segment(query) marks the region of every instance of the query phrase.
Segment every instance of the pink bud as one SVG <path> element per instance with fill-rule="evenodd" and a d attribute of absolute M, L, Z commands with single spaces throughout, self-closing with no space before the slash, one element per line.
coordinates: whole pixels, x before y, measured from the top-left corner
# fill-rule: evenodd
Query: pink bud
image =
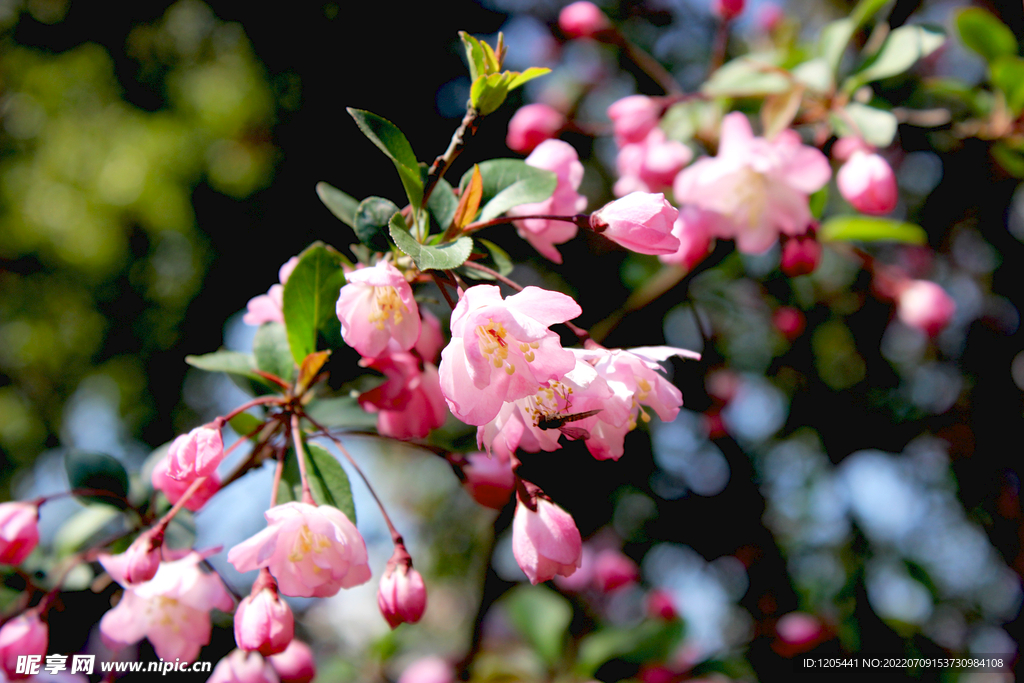
<path fill-rule="evenodd" d="M 839 170 L 836 177 L 837 185 L 843 197 L 860 212 L 873 215 L 883 215 L 889 213 L 897 206 L 898 190 L 893 170 L 885 160 L 877 154 L 857 151 L 849 159 Z"/>
<path fill-rule="evenodd" d="M 551 579 L 556 575 L 571 576 L 582 563 L 582 541 L 574 520 L 566 511 L 541 495 L 535 498 L 534 510 L 527 506 L 522 499 L 518 500 L 513 522 L 513 532 L 512 541 L 514 557 L 533 585 Z"/>
<path fill-rule="evenodd" d="M 556 137 L 566 123 L 566 118 L 562 113 L 547 104 L 539 103 L 533 103 L 522 107 L 514 114 L 509 123 L 506 141 L 507 146 L 514 151 L 525 154 L 529 153 L 543 141 Z"/>
<path fill-rule="evenodd" d="M 673 598 L 669 593 L 663 590 L 655 589 L 650 592 L 647 597 L 647 612 L 650 617 L 669 621 L 678 617 Z"/>
<path fill-rule="evenodd" d="M 507 504 L 514 489 L 514 477 L 509 459 L 496 456 L 490 457 L 485 453 L 474 453 L 466 456 L 467 464 L 461 467 L 466 479 L 464 483 L 470 495 L 480 504 L 493 509 L 500 510 Z"/>
<path fill-rule="evenodd" d="M 111 561 L 120 564 L 121 574 L 126 583 L 141 583 L 151 580 L 159 569 L 164 534 L 162 529 L 152 529 L 140 535 L 122 555 L 112 557 Z"/>
<path fill-rule="evenodd" d="M 169 457 L 163 457 L 154 467 L 151 477 L 151 481 L 154 488 L 163 492 L 172 504 L 177 503 L 187 491 L 198 477 L 179 480 L 168 475 Z M 198 489 L 192 493 L 183 506 L 192 511 L 198 511 L 220 488 L 220 479 L 214 471 L 210 476 L 204 478 Z"/>
<path fill-rule="evenodd" d="M 611 592 L 619 588 L 636 582 L 640 576 L 639 569 L 634 561 L 616 549 L 606 549 L 598 553 L 595 561 L 594 574 L 595 584 L 598 590 L 605 593 Z"/>
<path fill-rule="evenodd" d="M 859 151 L 870 154 L 874 152 L 875 148 L 867 143 L 861 138 L 857 136 L 845 136 L 838 139 L 833 145 L 831 149 L 831 155 L 836 161 L 843 162 L 847 161 L 855 152 Z"/>
<path fill-rule="evenodd" d="M 426 591 L 422 576 L 407 562 L 398 562 L 393 565 L 389 566 L 381 580 L 378 595 L 378 605 L 382 614 L 392 629 L 403 623 L 416 623 L 422 618 L 426 605 Z"/>
<path fill-rule="evenodd" d="M 811 273 L 817 268 L 821 257 L 821 246 L 811 233 L 794 237 L 790 237 L 784 241 L 780 266 L 783 273 L 790 277 L 794 277 Z"/>
<path fill-rule="evenodd" d="M 267 661 L 257 652 L 248 652 L 237 648 L 219 661 L 206 683 L 278 683 L 279 679 L 271 664 Z"/>
<path fill-rule="evenodd" d="M 584 0 L 580 0 L 563 8 L 559 14 L 558 23 L 560 29 L 568 38 L 592 37 L 597 33 L 611 27 L 607 16 L 594 4 Z"/>
<path fill-rule="evenodd" d="M 316 677 L 316 668 L 314 656 L 310 646 L 294 638 L 286 649 L 281 653 L 270 656 L 268 660 L 280 678 L 281 683 L 309 683 Z"/>
<path fill-rule="evenodd" d="M 39 543 L 38 520 L 38 507 L 34 504 L 14 501 L 0 504 L 0 564 L 16 565 L 21 563 Z"/>
<path fill-rule="evenodd" d="M 662 193 L 634 192 L 606 205 L 591 215 L 590 222 L 592 229 L 624 247 L 638 253 L 655 255 L 662 254 L 674 254 L 680 247 L 680 241 L 671 233 L 679 212 L 666 201 Z"/>
<path fill-rule="evenodd" d="M 776 625 L 776 632 L 783 641 L 795 645 L 805 645 L 814 641 L 822 634 L 822 624 L 817 618 L 809 614 L 801 612 L 792 612 L 780 618 Z"/>
<path fill-rule="evenodd" d="M 713 0 L 713 10 L 716 15 L 724 21 L 730 21 L 734 19 L 743 12 L 745 4 L 745 0 Z"/>
<path fill-rule="evenodd" d="M 802 312 L 798 309 L 787 306 L 783 306 L 778 308 L 773 314 L 773 324 L 789 341 L 793 341 L 801 335 L 805 329 L 806 321 Z"/>
<path fill-rule="evenodd" d="M 17 664 L 18 656 L 37 655 L 45 657 L 48 645 L 48 627 L 40 619 L 38 613 L 34 610 L 30 610 L 6 622 L 0 630 L 0 665 L 9 680 L 15 680 L 27 678 L 29 674 L 17 673 Z"/>
<path fill-rule="evenodd" d="M 620 146 L 629 143 L 641 143 L 659 122 L 663 107 L 659 100 L 641 95 L 631 95 L 614 102 L 608 109 L 607 113 L 613 124 L 616 140 Z"/>
<path fill-rule="evenodd" d="M 417 660 L 407 667 L 398 679 L 398 683 L 455 683 L 455 671 L 449 663 L 439 657 L 429 656 Z"/>
<path fill-rule="evenodd" d="M 757 25 L 760 30 L 766 33 L 771 33 L 779 26 L 785 17 L 783 10 L 779 5 L 769 2 L 761 5 L 758 11 L 757 18 Z"/>
<path fill-rule="evenodd" d="M 235 613 L 234 624 L 235 639 L 239 648 L 249 651 L 256 651 L 265 656 L 283 652 L 294 637 L 294 617 L 288 604 L 280 598 L 275 584 L 264 568 L 254 585 L 252 593 L 240 602 Z"/>
<path fill-rule="evenodd" d="M 933 282 L 922 280 L 915 280 L 903 287 L 898 296 L 897 303 L 897 315 L 902 322 L 911 327 L 922 331 L 931 336 L 937 335 L 950 321 L 955 311 L 955 303 L 942 287 Z"/>
<path fill-rule="evenodd" d="M 168 451 L 167 475 L 177 480 L 192 480 L 198 477 L 211 476 L 224 458 L 224 449 L 220 429 L 202 426 L 192 430 L 187 434 L 178 436 L 172 443 Z"/>

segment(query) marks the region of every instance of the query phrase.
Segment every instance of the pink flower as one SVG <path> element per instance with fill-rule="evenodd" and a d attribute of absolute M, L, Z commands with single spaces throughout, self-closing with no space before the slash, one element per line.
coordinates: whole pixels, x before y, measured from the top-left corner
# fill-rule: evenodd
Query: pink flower
<path fill-rule="evenodd" d="M 656 589 L 647 594 L 647 613 L 650 617 L 668 621 L 675 620 L 678 616 L 678 612 L 676 611 L 675 602 L 670 593 L 661 589 Z"/>
<path fill-rule="evenodd" d="M 745 4 L 745 0 L 713 0 L 713 12 L 724 21 L 730 21 L 734 19 L 743 12 Z"/>
<path fill-rule="evenodd" d="M 640 577 L 639 569 L 634 561 L 617 549 L 606 549 L 599 552 L 595 560 L 594 575 L 596 588 L 603 593 L 611 592 L 638 581 Z"/>
<path fill-rule="evenodd" d="M 400 272 L 387 261 L 380 261 L 373 267 L 363 268 L 347 274 L 347 284 L 341 288 L 336 308 L 342 328 L 342 336 L 345 342 L 366 358 L 380 356 L 390 346 L 395 350 L 407 351 L 414 346 L 420 333 L 420 318 L 411 288 Z"/>
<path fill-rule="evenodd" d="M 663 108 L 662 103 L 657 99 L 641 95 L 632 95 L 621 99 L 612 104 L 606 112 L 612 121 L 616 140 L 620 147 L 628 143 L 638 143 L 643 141 L 651 131 L 659 122 Z"/>
<path fill-rule="evenodd" d="M 797 645 L 803 645 L 814 642 L 822 633 L 822 624 L 817 618 L 809 614 L 801 612 L 791 612 L 781 617 L 776 624 L 776 631 L 779 637 L 785 642 Z"/>
<path fill-rule="evenodd" d="M 38 518 L 38 508 L 35 504 L 15 501 L 0 504 L 0 564 L 13 565 L 19 564 L 35 549 L 39 541 Z"/>
<path fill-rule="evenodd" d="M 281 683 L 309 683 L 316 677 L 316 665 L 312 650 L 308 645 L 294 638 L 282 653 L 270 656 L 268 660 L 280 678 Z"/>
<path fill-rule="evenodd" d="M 772 320 L 776 328 L 790 341 L 797 339 L 804 331 L 806 326 L 806 321 L 802 312 L 797 308 L 786 306 L 781 306 L 773 313 Z"/>
<path fill-rule="evenodd" d="M 241 601 L 236 610 L 234 618 L 234 631 L 236 643 L 241 650 L 256 651 L 265 656 L 283 652 L 294 637 L 294 617 L 288 604 L 280 598 L 273 580 L 261 572 L 261 576 L 254 585 L 252 593 Z"/>
<path fill-rule="evenodd" d="M 837 185 L 843 197 L 860 212 L 873 215 L 884 215 L 895 209 L 898 199 L 898 190 L 893 170 L 879 154 L 856 151 L 839 170 L 836 177 Z"/>
<path fill-rule="evenodd" d="M 547 104 L 539 103 L 532 103 L 524 106 L 517 110 L 509 122 L 506 144 L 513 151 L 526 154 L 532 151 L 543 142 L 557 136 L 565 125 L 566 119 L 562 113 Z"/>
<path fill-rule="evenodd" d="M 476 502 L 486 507 L 498 510 L 503 509 L 509 500 L 515 485 L 510 459 L 499 455 L 491 456 L 485 453 L 473 453 L 466 456 L 467 463 L 461 467 L 465 477 L 464 485 Z"/>
<path fill-rule="evenodd" d="M 532 584 L 548 581 L 557 575 L 570 576 L 582 563 L 582 540 L 573 519 L 568 513 L 545 497 L 541 495 L 536 497 L 532 509 L 520 498 L 517 505 L 513 521 L 512 547 L 515 559 Z"/>
<path fill-rule="evenodd" d="M 789 277 L 794 277 L 811 273 L 817 268 L 821 258 L 822 248 L 819 242 L 815 238 L 811 233 L 790 237 L 784 240 L 780 264 L 780 270 Z"/>
<path fill-rule="evenodd" d="M 563 8 L 559 14 L 558 25 L 563 34 L 569 38 L 592 37 L 596 34 L 611 27 L 607 16 L 594 4 L 585 0 L 579 0 Z"/>
<path fill-rule="evenodd" d="M 419 659 L 409 665 L 398 679 L 398 683 L 455 683 L 455 671 L 449 663 L 439 657 L 431 656 Z"/>
<path fill-rule="evenodd" d="M 784 11 L 779 5 L 769 2 L 762 4 L 758 10 L 756 22 L 759 29 L 766 33 L 771 33 L 781 24 L 785 17 Z"/>
<path fill-rule="evenodd" d="M 224 456 L 224 449 L 220 429 L 202 426 L 191 430 L 188 434 L 179 435 L 170 445 L 167 456 L 167 475 L 180 481 L 191 481 L 199 477 L 205 477 L 214 474 Z"/>
<path fill-rule="evenodd" d="M 534 392 L 540 383 L 558 378 L 574 366 L 573 352 L 562 349 L 557 335 L 547 328 L 552 324 L 564 322 L 579 315 L 582 310 L 570 296 L 530 286 L 503 301 L 498 287 L 491 285 L 477 285 L 467 289 L 452 312 L 451 323 L 452 339 L 443 351 L 439 371 L 441 388 L 451 410 L 460 420 L 473 425 L 484 424 L 494 418 L 505 401 L 511 401 Z"/>
<path fill-rule="evenodd" d="M 283 310 L 283 287 L 299 260 L 297 256 L 292 256 L 279 270 L 279 284 L 272 285 L 266 294 L 255 297 L 247 303 L 247 312 L 243 317 L 243 323 L 256 326 L 266 322 L 275 322 L 284 323 Z"/>
<path fill-rule="evenodd" d="M 396 352 L 391 355 L 360 360 L 360 365 L 384 372 L 387 379 L 383 384 L 359 396 L 359 402 L 365 411 L 378 413 L 377 429 L 381 435 L 401 439 L 424 438 L 430 431 L 443 425 L 448 414 L 444 397 L 441 392 L 437 368 L 432 363 L 425 363 L 421 371 L 419 360 L 413 354 L 406 352 Z"/>
<path fill-rule="evenodd" d="M 678 239 L 680 246 L 674 253 L 658 255 L 659 260 L 663 263 L 677 265 L 691 270 L 707 256 L 711 248 L 712 236 L 715 232 L 715 223 L 718 219 L 718 215 L 691 205 L 684 205 L 679 210 L 679 214 L 673 225 L 671 234 Z"/>
<path fill-rule="evenodd" d="M 942 287 L 933 282 L 922 280 L 914 280 L 902 288 L 898 295 L 897 304 L 897 316 L 904 324 L 924 332 L 930 336 L 935 336 L 948 325 L 955 311 L 955 303 Z"/>
<path fill-rule="evenodd" d="M 606 205 L 591 215 L 590 222 L 592 229 L 624 247 L 638 253 L 655 255 L 675 253 L 680 247 L 680 241 L 672 235 L 673 225 L 678 216 L 678 211 L 667 202 L 662 193 L 633 192 Z"/>
<path fill-rule="evenodd" d="M 557 185 L 551 197 L 541 202 L 515 206 L 507 212 L 509 216 L 530 215 L 575 215 L 586 209 L 587 199 L 577 192 L 583 178 L 584 170 L 576 151 L 571 145 L 560 140 L 548 140 L 541 143 L 524 162 L 530 166 L 554 172 L 557 177 Z M 554 245 L 564 243 L 575 237 L 578 229 L 574 222 L 533 218 L 520 220 L 514 222 L 520 236 L 525 239 L 541 254 L 557 264 L 562 262 L 562 257 Z"/>
<path fill-rule="evenodd" d="M 720 215 L 720 220 L 715 223 L 716 236 L 735 239 L 738 250 L 748 253 L 761 253 L 770 247 L 780 233 L 791 235 L 804 233 L 812 219 L 808 204 L 808 196 L 825 185 L 831 176 L 831 169 L 825 156 L 817 149 L 803 145 L 794 130 L 781 131 L 772 141 L 754 136 L 747 118 L 742 113 L 732 112 L 723 119 L 718 156 L 700 159 L 679 173 L 674 184 L 675 200 L 681 204 L 689 203 Z"/>
<path fill-rule="evenodd" d="M 614 186 L 614 194 L 621 197 L 635 191 L 648 192 L 659 192 L 671 187 L 676 176 L 683 167 L 691 161 L 693 154 L 689 147 L 675 140 L 668 140 L 665 134 L 658 126 L 651 130 L 643 141 L 636 143 L 627 143 L 620 148 L 617 159 L 617 167 L 620 177 Z"/>
<path fill-rule="evenodd" d="M 171 477 L 168 472 L 170 456 L 166 456 L 155 465 L 150 479 L 154 488 L 163 492 L 172 504 L 177 503 L 190 487 L 196 479 L 176 479 Z M 190 496 L 185 504 L 186 508 L 192 511 L 198 511 L 220 488 L 220 478 L 214 471 L 212 474 L 204 478 L 198 489 Z"/>
<path fill-rule="evenodd" d="M 117 581 L 125 585 L 143 583 L 152 579 L 157 572 L 162 558 L 163 530 L 155 528 L 145 532 L 138 537 L 125 552 L 116 555 L 100 554 L 101 561 L 108 572 Z"/>
<path fill-rule="evenodd" d="M 860 151 L 869 154 L 874 152 L 875 148 L 865 142 L 862 138 L 855 136 L 845 136 L 838 139 L 833 145 L 831 149 L 831 155 L 836 161 L 843 162 L 847 161 L 855 152 Z"/>
<path fill-rule="evenodd" d="M 43 657 L 47 654 L 48 642 L 48 626 L 40 620 L 37 610 L 33 609 L 23 613 L 7 621 L 0 629 L 0 667 L 9 680 L 17 680 L 27 678 L 28 674 L 17 674 L 17 661 L 19 656 L 38 655 Z"/>
<path fill-rule="evenodd" d="M 259 652 L 247 652 L 241 649 L 236 649 L 220 660 L 206 683 L 279 683 L 278 675 L 270 663 Z"/>
<path fill-rule="evenodd" d="M 422 317 L 421 324 L 421 332 L 413 350 L 419 355 L 420 359 L 428 363 L 436 363 L 439 354 L 445 343 L 440 322 L 436 316 L 427 309 L 420 311 Z"/>
<path fill-rule="evenodd" d="M 414 569 L 408 561 L 395 562 L 394 558 L 389 564 L 381 580 L 377 597 L 379 609 L 392 629 L 403 623 L 416 623 L 421 619 L 426 607 L 427 596 L 423 579 L 419 572 Z M 407 559 L 408 554 L 402 549 Z M 396 555 L 400 552 L 396 548 Z"/>
<path fill-rule="evenodd" d="M 181 559 L 162 563 L 153 579 L 145 583 L 124 585 L 124 595 L 118 604 L 104 615 L 100 623 L 101 634 L 108 647 L 116 649 L 133 644 L 145 637 L 150 640 L 158 656 L 165 660 L 179 659 L 191 662 L 196 658 L 202 646 L 209 642 L 211 630 L 209 612 L 213 607 L 229 613 L 234 605 L 233 599 L 217 575 L 205 573 L 198 567 L 204 556 L 193 550 Z M 99 561 L 107 568 L 102 555 Z M 120 582 L 114 571 L 110 574 Z"/>
<path fill-rule="evenodd" d="M 291 502 L 271 508 L 265 514 L 267 528 L 231 549 L 227 559 L 240 573 L 266 567 L 275 578 L 282 594 L 300 597 L 325 597 L 334 595 L 342 588 L 348 588 L 367 582 L 370 577 L 365 544 L 357 529 L 340 510 L 326 505 L 318 506 L 297 502 Z"/>

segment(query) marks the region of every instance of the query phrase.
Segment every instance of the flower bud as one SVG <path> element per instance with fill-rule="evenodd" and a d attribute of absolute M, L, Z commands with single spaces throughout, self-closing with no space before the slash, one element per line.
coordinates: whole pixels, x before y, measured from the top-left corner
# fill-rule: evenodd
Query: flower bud
<path fill-rule="evenodd" d="M 889 164 L 878 154 L 856 151 L 839 170 L 836 177 L 837 185 L 843 197 L 860 212 L 873 215 L 883 215 L 889 213 L 896 207 L 898 199 L 898 189 L 893 171 Z"/>
<path fill-rule="evenodd" d="M 780 267 L 783 273 L 790 277 L 794 277 L 811 273 L 817 268 L 821 258 L 821 246 L 812 234 L 806 234 L 785 239 L 783 246 Z"/>
<path fill-rule="evenodd" d="M 234 624 L 235 641 L 240 649 L 248 651 L 256 651 L 265 656 L 283 652 L 294 637 L 294 617 L 288 604 L 279 596 L 276 585 L 266 569 L 263 569 L 253 587 L 252 593 L 240 602 L 235 613 Z"/>
<path fill-rule="evenodd" d="M 429 656 L 417 660 L 407 667 L 398 679 L 398 683 L 452 683 L 456 680 L 454 668 L 447 661 L 435 656 Z"/>
<path fill-rule="evenodd" d="M 220 430 L 205 425 L 191 430 L 188 434 L 180 435 L 171 443 L 167 458 L 167 475 L 177 480 L 188 480 L 213 475 L 224 457 L 224 448 Z"/>
<path fill-rule="evenodd" d="M 850 159 L 855 152 L 860 151 L 869 154 L 874 152 L 874 147 L 868 144 L 861 138 L 857 136 L 845 136 L 838 139 L 833 145 L 831 149 L 831 155 L 834 160 L 841 162 L 845 162 Z"/>
<path fill-rule="evenodd" d="M 27 557 L 38 544 L 39 540 L 38 519 L 38 508 L 35 504 L 15 501 L 0 504 L 0 564 L 14 565 L 19 564 Z"/>
<path fill-rule="evenodd" d="M 639 569 L 634 561 L 616 549 L 606 549 L 598 553 L 595 562 L 594 573 L 595 587 L 604 594 L 636 582 L 640 576 Z"/>
<path fill-rule="evenodd" d="M 897 298 L 897 316 L 904 323 L 910 327 L 921 330 L 930 336 L 935 336 L 949 323 L 955 311 L 955 303 L 942 287 L 933 282 L 916 279 L 902 288 Z"/>
<path fill-rule="evenodd" d="M 680 241 L 671 233 L 679 212 L 666 201 L 662 193 L 634 192 L 606 205 L 591 215 L 590 224 L 592 229 L 624 247 L 638 253 L 655 255 L 675 253 L 680 247 Z"/>
<path fill-rule="evenodd" d="M 775 326 L 789 341 L 793 341 L 801 335 L 805 329 L 806 321 L 802 312 L 797 308 L 786 306 L 781 306 L 773 314 L 772 319 Z"/>
<path fill-rule="evenodd" d="M 465 478 L 464 485 L 476 502 L 482 505 L 493 509 L 500 510 L 507 504 L 514 489 L 514 477 L 509 459 L 496 456 L 490 457 L 485 453 L 474 453 L 466 456 L 467 464 L 462 467 Z"/>
<path fill-rule="evenodd" d="M 163 529 L 154 528 L 140 535 L 125 552 L 108 560 L 119 564 L 121 574 L 126 583 L 141 583 L 151 580 L 155 575 L 159 568 L 164 535 Z"/>
<path fill-rule="evenodd" d="M 41 621 L 37 612 L 33 609 L 18 616 L 6 622 L 0 630 L 0 666 L 9 680 L 15 680 L 27 678 L 29 674 L 17 673 L 17 661 L 19 656 L 37 655 L 45 657 L 48 645 L 48 626 Z"/>
<path fill-rule="evenodd" d="M 713 10 L 716 15 L 724 21 L 730 21 L 734 19 L 743 12 L 745 5 L 745 0 L 713 0 Z"/>
<path fill-rule="evenodd" d="M 592 37 L 597 33 L 611 27 L 607 16 L 594 4 L 584 0 L 580 0 L 564 7 L 559 14 L 558 23 L 560 29 L 568 38 Z"/>
<path fill-rule="evenodd" d="M 658 100 L 644 95 L 633 95 L 620 99 L 609 106 L 607 113 L 613 124 L 616 141 L 621 146 L 627 143 L 641 143 L 659 122 L 662 110 L 662 105 Z"/>
<path fill-rule="evenodd" d="M 582 541 L 572 516 L 541 494 L 535 495 L 532 508 L 519 498 L 514 516 L 512 542 L 514 557 L 531 582 L 535 584 L 552 579 L 555 575 L 570 576 L 582 565 Z"/>
<path fill-rule="evenodd" d="M 650 617 L 668 621 L 675 620 L 678 616 L 673 598 L 667 591 L 656 589 L 647 594 L 647 613 Z"/>
<path fill-rule="evenodd" d="M 258 652 L 247 652 L 240 649 L 236 649 L 221 659 L 206 683 L 278 683 L 279 679 L 271 664 L 267 661 Z"/>
<path fill-rule="evenodd" d="M 399 545 L 396 549 L 381 580 L 378 595 L 378 605 L 382 614 L 392 629 L 403 623 L 416 623 L 422 618 L 426 605 L 426 592 L 423 579 L 419 572 L 412 568 L 410 559 L 404 547 Z"/>
<path fill-rule="evenodd" d="M 268 660 L 278 675 L 281 683 L 309 683 L 316 677 L 316 668 L 314 656 L 310 646 L 294 638 L 286 649 L 281 653 L 270 656 Z"/>
<path fill-rule="evenodd" d="M 511 150 L 525 154 L 529 153 L 543 141 L 556 137 L 561 129 L 565 126 L 566 118 L 562 113 L 547 104 L 539 103 L 532 103 L 524 106 L 517 110 L 509 122 L 506 144 Z"/>

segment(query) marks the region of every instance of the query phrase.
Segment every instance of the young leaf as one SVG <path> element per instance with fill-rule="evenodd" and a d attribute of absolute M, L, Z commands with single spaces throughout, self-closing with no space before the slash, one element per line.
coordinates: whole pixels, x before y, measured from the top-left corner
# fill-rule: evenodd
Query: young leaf
<path fill-rule="evenodd" d="M 994 86 L 1004 93 L 1007 105 L 1015 117 L 1019 115 L 1024 107 L 1024 59 L 1014 55 L 1007 55 L 996 58 L 990 65 L 991 81 Z"/>
<path fill-rule="evenodd" d="M 317 504 L 333 506 L 345 513 L 354 525 L 356 522 L 356 514 L 349 480 L 344 470 L 336 458 L 318 444 L 306 443 L 307 459 L 307 474 L 309 478 L 310 490 Z"/>
<path fill-rule="evenodd" d="M 538 655 L 550 664 L 556 663 L 563 653 L 565 637 L 573 615 L 573 610 L 567 599 L 544 586 L 534 586 L 520 585 L 513 589 L 505 599 L 506 611 L 511 622 L 530 644 Z"/>
<path fill-rule="evenodd" d="M 981 7 L 969 7 L 959 11 L 956 16 L 956 22 L 957 30 L 962 41 L 966 46 L 980 55 L 988 62 L 992 62 L 1002 56 L 1016 56 L 1018 49 L 1018 43 L 1012 31 L 996 17 Z"/>
<path fill-rule="evenodd" d="M 110 455 L 95 452 L 72 450 L 65 455 L 65 467 L 70 487 L 74 489 L 93 489 L 96 493 L 82 494 L 82 498 L 122 508 L 127 507 L 128 475 L 122 464 Z M 98 492 L 109 492 L 108 496 Z"/>
<path fill-rule="evenodd" d="M 388 224 L 390 217 L 399 211 L 399 207 L 389 200 L 378 197 L 367 197 L 358 206 L 355 215 L 355 232 L 360 241 L 375 251 L 387 251 L 390 247 L 387 238 Z"/>
<path fill-rule="evenodd" d="M 395 125 L 386 119 L 370 112 L 347 107 L 348 113 L 354 118 L 361 131 L 392 160 L 398 171 L 404 188 L 411 204 L 418 207 L 422 202 L 423 186 L 418 163 L 409 141 Z"/>
<path fill-rule="evenodd" d="M 683 621 L 661 622 L 648 620 L 635 627 L 610 627 L 601 629 L 585 636 L 579 646 L 576 667 L 576 673 L 583 677 L 590 677 L 603 664 L 612 659 L 620 659 L 631 662 L 639 662 L 664 659 L 678 644 L 684 633 L 684 625 Z"/>
<path fill-rule="evenodd" d="M 818 52 L 825 61 L 833 73 L 837 71 L 846 48 L 854 32 L 859 27 L 850 17 L 830 22 L 822 29 L 818 44 Z"/>
<path fill-rule="evenodd" d="M 185 357 L 186 363 L 194 367 L 211 372 L 223 372 L 250 380 L 269 387 L 274 386 L 254 371 L 257 366 L 253 354 L 224 350 L 201 355 L 189 355 Z"/>
<path fill-rule="evenodd" d="M 340 289 L 345 282 L 341 254 L 319 242 L 315 242 L 300 254 L 298 263 L 284 286 L 283 297 L 283 310 L 292 357 L 296 364 L 300 364 L 305 357 L 316 350 L 317 332 L 336 316 L 335 307 Z"/>
<path fill-rule="evenodd" d="M 434 217 L 442 231 L 446 230 L 452 223 L 459 201 L 455 195 L 451 186 L 445 179 L 440 177 L 428 201 L 428 209 Z"/>
<path fill-rule="evenodd" d="M 494 269 L 502 275 L 508 276 L 514 267 L 511 259 L 507 252 L 491 241 L 481 239 L 476 240 L 487 248 L 494 263 Z"/>
<path fill-rule="evenodd" d="M 452 222 L 452 227 L 458 231 L 470 224 L 478 212 L 483 191 L 483 183 L 478 164 L 470 171 L 471 179 L 467 187 L 461 194 Z"/>
<path fill-rule="evenodd" d="M 228 423 L 234 432 L 242 437 L 247 437 L 254 440 L 257 436 L 257 432 L 265 422 L 258 417 L 246 412 L 241 412 L 230 419 Z"/>
<path fill-rule="evenodd" d="M 323 203 L 337 218 L 351 227 L 356 228 L 355 217 L 356 211 L 359 201 L 327 183 L 321 181 L 316 184 L 316 192 Z"/>
<path fill-rule="evenodd" d="M 459 35 L 467 55 L 467 61 L 470 72 L 470 80 L 474 82 L 480 77 L 488 74 L 487 61 L 480 41 L 471 35 L 464 31 L 459 31 Z"/>
<path fill-rule="evenodd" d="M 436 269 L 443 270 L 457 267 L 466 261 L 472 251 L 473 241 L 469 236 L 463 236 L 454 241 L 435 246 L 421 244 L 411 235 L 405 225 L 404 219 L 400 213 L 396 213 L 392 218 L 390 224 L 390 234 L 397 247 L 412 258 L 421 270 Z"/>
<path fill-rule="evenodd" d="M 911 68 L 917 61 L 938 49 L 945 41 L 945 35 L 940 31 L 917 25 L 904 25 L 892 31 L 875 58 L 848 79 L 843 85 L 844 92 L 851 93 L 867 83 L 901 74 Z"/>
<path fill-rule="evenodd" d="M 772 139 L 779 133 L 789 127 L 797 113 L 801 104 L 805 88 L 801 85 L 797 85 L 788 91 L 783 93 L 771 94 L 766 96 L 760 111 L 760 115 L 765 138 Z"/>
<path fill-rule="evenodd" d="M 870 144 L 876 147 L 886 147 L 891 144 L 897 131 L 898 122 L 895 116 L 890 112 L 856 102 L 851 102 L 844 109 L 846 116 L 832 115 L 830 119 L 837 134 L 841 135 L 855 135 L 862 138 Z"/>
<path fill-rule="evenodd" d="M 269 322 L 261 325 L 254 336 L 253 345 L 253 353 L 258 368 L 263 371 L 279 377 L 286 382 L 290 382 L 294 376 L 294 363 L 291 353 L 285 326 L 276 322 Z"/>
<path fill-rule="evenodd" d="M 531 67 L 520 73 L 514 72 L 510 72 L 512 76 L 508 84 L 508 91 L 513 90 L 536 78 L 550 73 L 551 69 L 546 67 Z"/>
<path fill-rule="evenodd" d="M 309 354 L 301 363 L 298 381 L 297 383 L 299 392 L 303 392 L 308 388 L 330 356 L 331 352 L 330 349 Z"/>
<path fill-rule="evenodd" d="M 920 226 L 902 221 L 884 218 L 855 215 L 845 215 L 831 218 L 822 223 L 818 232 L 819 239 L 823 241 L 892 241 L 918 245 L 927 244 L 927 234 Z"/>
<path fill-rule="evenodd" d="M 551 197 L 557 186 L 557 175 L 553 172 L 526 165 L 521 171 L 519 179 L 501 190 L 490 199 L 483 208 L 478 220 L 482 222 L 494 219 L 514 207 L 524 204 L 541 202 Z"/>
<path fill-rule="evenodd" d="M 792 78 L 788 78 L 780 68 L 774 66 L 770 60 L 775 59 L 774 55 L 747 55 L 733 60 L 720 67 L 702 87 L 704 93 L 711 96 L 738 97 L 753 97 L 784 92 L 792 88 Z"/>

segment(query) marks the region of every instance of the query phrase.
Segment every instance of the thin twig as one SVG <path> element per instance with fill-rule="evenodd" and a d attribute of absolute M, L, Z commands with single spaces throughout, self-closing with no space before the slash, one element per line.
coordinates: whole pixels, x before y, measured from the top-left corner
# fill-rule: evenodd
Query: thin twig
<path fill-rule="evenodd" d="M 425 207 L 438 182 L 463 149 L 467 139 L 475 134 L 483 117 L 473 106 L 467 103 L 467 111 L 459 127 L 453 135 L 446 151 L 440 156 L 436 157 L 429 170 L 423 194 L 421 206 Z"/>
<path fill-rule="evenodd" d="M 302 502 L 311 505 L 316 505 L 312 496 L 306 469 L 305 456 L 305 450 L 299 425 L 299 416 L 296 412 L 291 414 L 291 430 L 297 456 L 300 473 L 302 492 Z"/>

